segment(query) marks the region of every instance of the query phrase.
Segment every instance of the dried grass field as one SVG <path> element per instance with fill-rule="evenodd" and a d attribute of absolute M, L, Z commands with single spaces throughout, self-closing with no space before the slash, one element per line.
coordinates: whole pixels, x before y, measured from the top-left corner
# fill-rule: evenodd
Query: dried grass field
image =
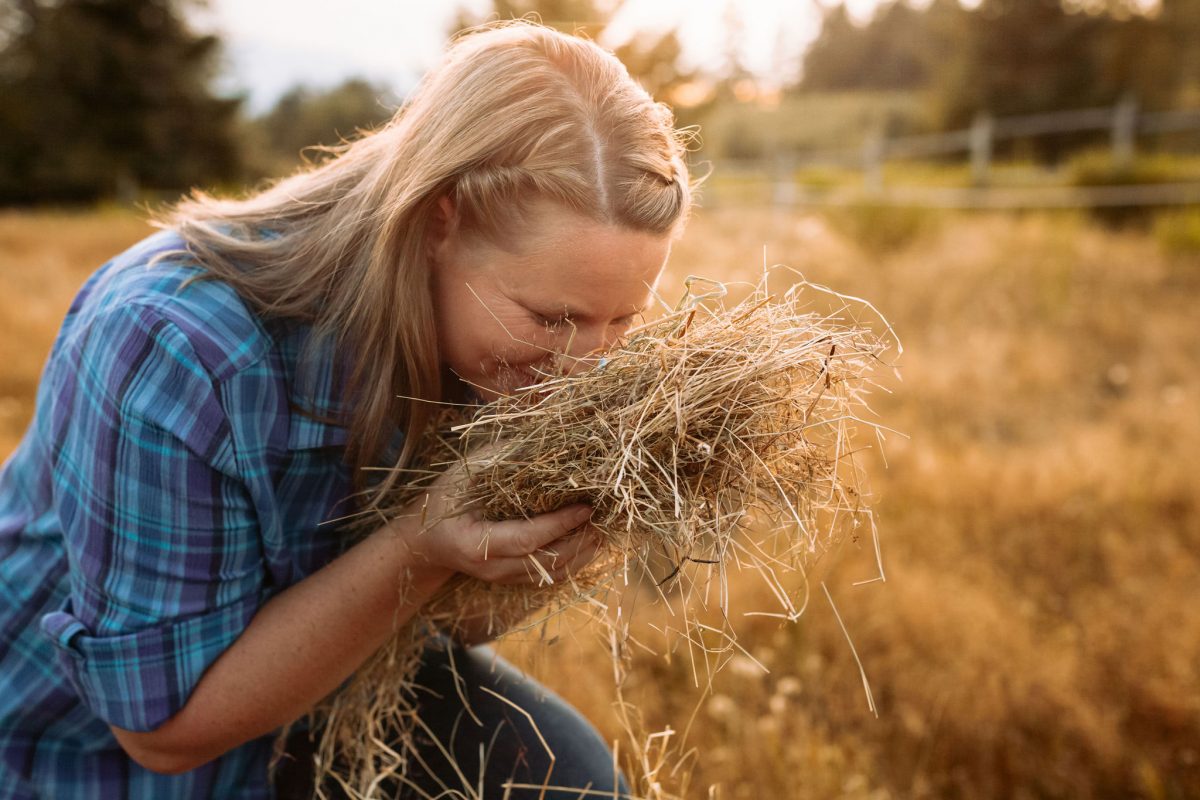
<path fill-rule="evenodd" d="M 870 714 L 855 659 L 823 593 L 814 587 L 808 612 L 795 624 L 755 615 L 734 621 L 747 654 L 724 659 L 706 698 L 694 683 L 706 671 L 684 652 L 665 658 L 638 651 L 627 691 L 646 733 L 674 731 L 649 741 L 670 750 L 654 777 L 665 791 L 690 798 L 1200 798 L 1200 254 L 1170 250 L 1145 233 L 1106 230 L 1077 215 L 831 215 L 726 207 L 700 211 L 672 256 L 672 285 L 688 272 L 729 281 L 757 279 L 763 259 L 790 264 L 812 281 L 871 300 L 891 321 L 905 346 L 900 382 L 888 377 L 873 403 L 881 422 L 908 435 L 888 437 L 884 459 L 867 453 L 888 582 L 852 586 L 876 574 L 871 539 L 849 540 L 819 561 L 809 580 L 826 582 L 861 659 L 880 715 Z M 12 451 L 27 423 L 41 365 L 74 291 L 93 268 L 149 231 L 137 219 L 119 211 L 87 214 L 0 213 L 0 459 Z M 553 646 L 509 642 L 503 649 L 581 708 L 612 738 L 620 738 L 609 655 L 587 631 L 571 624 Z M 773 610 L 778 606 L 761 585 L 732 575 L 733 607 Z M 642 626 L 666 625 L 670 615 L 652 610 Z"/>

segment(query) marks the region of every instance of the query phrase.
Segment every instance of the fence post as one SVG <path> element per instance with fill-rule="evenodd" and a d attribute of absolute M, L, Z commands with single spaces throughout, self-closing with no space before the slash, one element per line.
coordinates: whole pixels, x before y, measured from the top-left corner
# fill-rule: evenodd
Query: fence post
<path fill-rule="evenodd" d="M 797 204 L 798 194 L 795 179 L 796 159 L 794 154 L 787 152 L 781 152 L 776 154 L 773 165 L 772 196 L 773 205 L 777 207 L 791 207 Z"/>
<path fill-rule="evenodd" d="M 864 187 L 869 194 L 881 194 L 883 190 L 883 175 L 882 170 L 886 146 L 885 135 L 880 127 L 869 133 L 863 147 Z"/>
<path fill-rule="evenodd" d="M 1137 123 L 1138 104 L 1135 96 L 1130 91 L 1122 95 L 1114 109 L 1111 134 L 1112 144 L 1112 158 L 1114 169 L 1118 171 L 1128 169 L 1132 164 L 1134 154 Z"/>
<path fill-rule="evenodd" d="M 984 111 L 977 114 L 972 123 L 969 134 L 970 161 L 973 186 L 982 187 L 988 185 L 990 163 L 992 155 L 994 123 L 990 114 Z"/>

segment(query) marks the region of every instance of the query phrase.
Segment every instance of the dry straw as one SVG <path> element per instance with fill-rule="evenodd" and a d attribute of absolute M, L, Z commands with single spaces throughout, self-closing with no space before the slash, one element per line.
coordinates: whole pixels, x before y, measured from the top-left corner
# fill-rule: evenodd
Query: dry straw
<path fill-rule="evenodd" d="M 384 783 L 405 784 L 414 738 L 421 730 L 412 678 L 433 630 L 457 633 L 468 610 L 486 609 L 498 633 L 534 615 L 543 620 L 563 608 L 600 608 L 615 661 L 620 661 L 629 619 L 611 612 L 639 584 L 719 609 L 720 628 L 691 617 L 686 643 L 718 654 L 738 647 L 729 611 L 728 571 L 752 569 L 770 586 L 779 608 L 758 612 L 795 621 L 808 601 L 793 597 L 784 575 L 802 571 L 846 531 L 874 523 L 865 502 L 862 470 L 854 456 L 866 429 L 881 438 L 883 427 L 864 420 L 872 372 L 896 340 L 883 318 L 886 337 L 854 319 L 871 305 L 804 281 L 773 297 L 764 278 L 746 300 L 727 308 L 722 287 L 701 295 L 695 287 L 715 285 L 689 278 L 686 297 L 660 319 L 640 327 L 586 371 L 546 379 L 476 410 L 451 412 L 426 448 L 424 477 L 455 465 L 462 471 L 461 502 L 493 520 L 526 517 L 578 502 L 590 503 L 605 544 L 601 555 L 571 581 L 533 586 L 501 586 L 463 577 L 452 581 L 317 714 L 324 731 L 316 766 L 353 797 L 379 797 Z M 655 795 L 649 741 L 628 765 L 645 792 Z M 393 509 L 403 508 L 420 490 L 420 478 L 394 499 Z M 834 309 L 824 313 L 807 310 L 818 296 Z M 454 796 L 476 797 L 466 780 Z M 613 664 L 619 684 L 623 667 Z"/>

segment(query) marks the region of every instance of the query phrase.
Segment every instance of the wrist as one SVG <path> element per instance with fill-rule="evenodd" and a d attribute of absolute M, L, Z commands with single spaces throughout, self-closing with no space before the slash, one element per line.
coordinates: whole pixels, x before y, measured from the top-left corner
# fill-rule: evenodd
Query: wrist
<path fill-rule="evenodd" d="M 423 602 L 453 576 L 454 570 L 431 562 L 415 539 L 423 533 L 410 519 L 402 517 L 390 522 L 377 533 L 389 540 L 400 579 L 400 588 L 409 602 Z"/>

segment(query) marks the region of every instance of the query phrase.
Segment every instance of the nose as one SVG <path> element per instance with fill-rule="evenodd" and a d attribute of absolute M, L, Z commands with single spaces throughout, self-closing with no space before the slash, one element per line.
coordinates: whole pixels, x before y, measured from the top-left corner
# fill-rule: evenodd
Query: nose
<path fill-rule="evenodd" d="M 620 337 L 623 328 L 618 325 L 597 323 L 577 327 L 566 352 L 569 367 L 568 374 L 591 368 L 598 362 L 600 354 L 610 348 Z"/>

